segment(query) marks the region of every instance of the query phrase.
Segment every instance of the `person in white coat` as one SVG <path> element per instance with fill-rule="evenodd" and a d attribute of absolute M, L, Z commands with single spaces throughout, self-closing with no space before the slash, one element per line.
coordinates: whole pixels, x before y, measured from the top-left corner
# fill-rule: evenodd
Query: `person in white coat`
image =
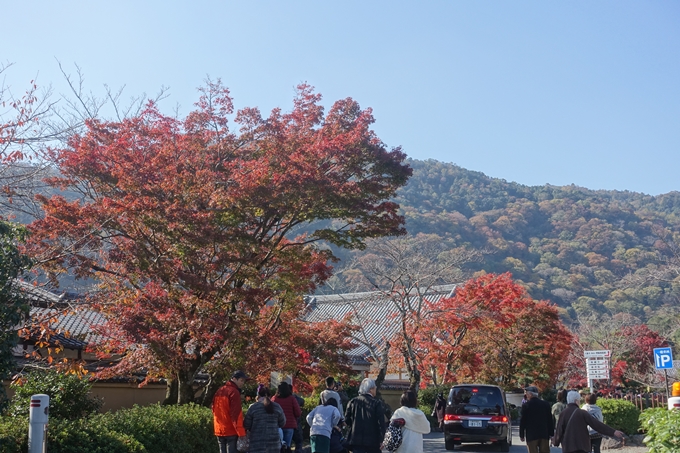
<path fill-rule="evenodd" d="M 430 422 L 422 411 L 417 408 L 417 398 L 416 393 L 410 390 L 402 394 L 400 402 L 402 406 L 393 413 L 391 420 L 399 419 L 403 419 L 405 423 L 402 429 L 403 435 L 403 440 L 400 446 L 394 453 L 423 453 L 423 434 L 430 433 Z"/>

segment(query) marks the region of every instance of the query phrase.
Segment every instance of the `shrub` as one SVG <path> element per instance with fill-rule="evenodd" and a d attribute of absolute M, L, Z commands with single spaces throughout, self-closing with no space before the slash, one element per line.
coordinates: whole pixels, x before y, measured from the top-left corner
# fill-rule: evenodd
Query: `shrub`
<path fill-rule="evenodd" d="M 640 421 L 643 429 L 648 433 L 643 441 L 650 449 L 651 453 L 674 453 L 680 451 L 680 410 L 669 410 L 665 408 L 655 408 L 644 410 L 640 416 Z"/>
<path fill-rule="evenodd" d="M 436 399 L 437 394 L 441 392 L 446 399 L 447 397 L 451 386 L 441 386 L 437 387 L 431 386 L 433 387 L 427 387 L 419 390 L 418 395 L 418 401 L 420 406 L 425 406 L 430 408 L 430 413 L 434 407 Z"/>
<path fill-rule="evenodd" d="M 600 399 L 596 402 L 602 409 L 604 419 L 604 423 L 615 429 L 620 430 L 629 435 L 637 433 L 640 426 L 639 420 L 640 412 L 636 406 L 630 402 L 625 400 L 611 399 Z"/>
<path fill-rule="evenodd" d="M 50 406 L 49 413 L 50 419 L 78 419 L 98 411 L 101 406 L 101 401 L 90 395 L 91 386 L 90 382 L 77 376 L 64 374 L 53 370 L 45 371 L 41 370 L 28 373 L 23 379 L 13 382 L 11 386 L 15 393 L 7 410 L 8 415 L 19 417 L 28 417 L 29 411 L 30 397 L 35 394 L 47 394 L 50 398 Z"/>
<path fill-rule="evenodd" d="M 95 415 L 91 419 L 95 425 L 102 426 L 112 431 L 122 432 L 131 435 L 145 447 L 145 451 L 149 453 L 194 452 L 205 452 L 218 451 L 218 446 L 214 436 L 212 413 L 209 408 L 193 404 L 174 406 L 163 406 L 157 405 L 142 407 L 136 406 L 131 409 L 123 409 L 113 413 Z"/>
<path fill-rule="evenodd" d="M 114 431 L 102 425 L 94 417 L 81 420 L 63 420 L 49 423 L 47 444 L 49 453 L 145 453 L 149 451 L 130 434 Z"/>
<path fill-rule="evenodd" d="M 2 416 L 4 417 L 0 417 L 0 453 L 20 453 L 28 451 L 28 417 L 23 417 L 19 418 Z"/>
<path fill-rule="evenodd" d="M 103 414 L 92 415 L 80 420 L 50 420 L 48 431 L 48 452 L 53 453 L 183 453 L 187 452 L 218 453 L 218 446 L 213 433 L 212 412 L 208 408 L 196 405 L 168 406 L 153 405 L 146 407 L 136 407 Z M 13 417 L 5 416 L 0 418 L 0 453 L 18 453 L 27 451 L 28 421 L 27 417 Z"/>

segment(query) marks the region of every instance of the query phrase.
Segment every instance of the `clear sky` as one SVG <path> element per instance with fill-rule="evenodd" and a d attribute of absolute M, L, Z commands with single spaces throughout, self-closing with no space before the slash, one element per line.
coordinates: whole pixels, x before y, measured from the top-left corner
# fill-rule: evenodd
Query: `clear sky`
<path fill-rule="evenodd" d="M 189 110 L 205 77 L 220 78 L 231 90 L 237 107 L 258 106 L 265 114 L 274 107 L 290 108 L 295 85 L 304 81 L 316 87 L 327 105 L 340 98 L 353 97 L 364 107 L 373 107 L 377 135 L 389 146 L 401 146 L 410 157 L 456 163 L 465 168 L 528 185 L 573 184 L 589 188 L 628 190 L 657 195 L 680 188 L 680 1 L 461 1 L 195 0 L 190 2 L 147 0 L 91 1 L 25 1 L 3 2 L 0 18 L 1 61 L 15 63 L 5 77 L 15 92 L 35 76 L 40 85 L 52 85 L 57 94 L 66 92 L 57 59 L 73 74 L 76 64 L 82 68 L 89 89 L 103 94 L 103 85 L 125 88 L 126 95 L 157 92 L 161 86 L 169 87 L 170 98 L 162 104 L 169 114 L 177 104 L 183 114 Z"/>

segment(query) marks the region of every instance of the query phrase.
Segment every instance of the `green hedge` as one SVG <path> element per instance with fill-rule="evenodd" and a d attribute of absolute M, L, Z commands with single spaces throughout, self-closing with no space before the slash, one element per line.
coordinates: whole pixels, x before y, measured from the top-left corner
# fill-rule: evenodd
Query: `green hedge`
<path fill-rule="evenodd" d="M 629 435 L 636 434 L 640 427 L 639 416 L 640 418 L 640 411 L 635 405 L 628 401 L 617 399 L 598 399 L 597 404 L 602 410 L 603 413 L 604 423 L 615 429 L 622 431 Z"/>
<path fill-rule="evenodd" d="M 649 448 L 649 453 L 675 453 L 680 451 L 680 410 L 675 409 L 671 410 L 664 408 L 656 408 L 644 410 L 640 416 L 640 421 L 643 429 L 647 434 L 643 441 Z"/>
<path fill-rule="evenodd" d="M 212 413 L 210 409 L 202 406 L 192 404 L 177 406 L 162 406 L 158 404 L 144 407 L 135 406 L 131 409 L 124 409 L 113 413 L 101 414 L 92 417 L 92 423 L 109 429 L 113 431 L 130 434 L 143 445 L 148 453 L 187 452 L 207 452 L 218 451 L 217 442 L 214 437 Z"/>
<path fill-rule="evenodd" d="M 98 411 L 102 403 L 99 399 L 92 397 L 90 393 L 92 384 L 86 379 L 72 374 L 66 374 L 53 370 L 36 370 L 26 374 L 20 379 L 11 384 L 11 388 L 15 393 L 6 411 L 6 415 L 18 417 L 28 417 L 30 399 L 33 394 L 47 394 L 50 398 L 50 419 L 80 419 Z"/>
<path fill-rule="evenodd" d="M 48 432 L 48 452 L 53 453 L 183 453 L 187 452 L 206 453 L 218 453 L 218 445 L 213 433 L 212 416 L 210 409 L 196 405 L 168 406 L 153 405 L 94 415 L 78 420 L 50 420 Z M 0 420 L 0 453 L 25 453 L 27 449 L 28 421 L 26 417 L 2 416 Z"/>

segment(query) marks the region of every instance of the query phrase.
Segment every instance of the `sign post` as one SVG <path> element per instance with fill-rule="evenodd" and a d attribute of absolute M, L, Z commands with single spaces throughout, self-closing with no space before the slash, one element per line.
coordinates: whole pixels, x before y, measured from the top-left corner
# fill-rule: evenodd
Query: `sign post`
<path fill-rule="evenodd" d="M 586 368 L 589 387 L 591 392 L 595 392 L 593 381 L 599 379 L 609 379 L 609 364 L 610 350 L 593 350 L 591 351 L 584 351 L 584 356 L 586 360 Z"/>
<path fill-rule="evenodd" d="M 673 359 L 672 350 L 669 346 L 664 348 L 657 348 L 653 349 L 654 355 L 655 368 L 658 370 L 662 369 L 664 370 L 665 382 L 667 393 L 667 399 L 670 399 L 671 395 L 668 384 L 667 370 L 673 368 Z"/>

